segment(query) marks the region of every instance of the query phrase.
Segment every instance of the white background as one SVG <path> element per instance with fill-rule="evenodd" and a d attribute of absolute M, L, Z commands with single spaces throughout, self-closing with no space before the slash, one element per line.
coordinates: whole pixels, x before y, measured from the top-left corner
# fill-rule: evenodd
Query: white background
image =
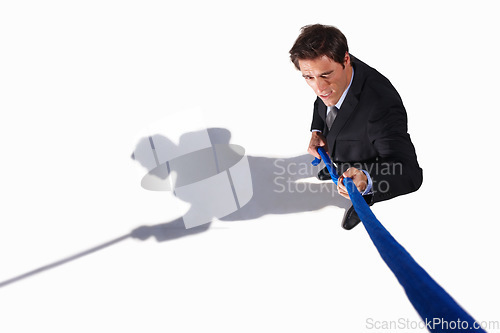
<path fill-rule="evenodd" d="M 332 24 L 340 28 L 348 38 L 351 53 L 386 75 L 397 88 L 408 110 L 409 130 L 424 172 L 424 184 L 418 192 L 376 205 L 373 212 L 416 259 L 476 320 L 500 322 L 498 215 L 498 126 L 497 81 L 499 76 L 498 5 L 491 1 L 420 1 L 412 5 L 399 1 L 246 1 L 183 1 L 3 1 L 0 7 L 0 192 L 0 283 L 121 236 L 138 227 L 165 223 L 183 215 L 188 206 L 168 192 L 148 192 L 139 185 L 144 170 L 129 157 L 144 131 L 171 114 L 201 108 L 206 125 L 231 131 L 231 142 L 245 147 L 248 156 L 290 157 L 305 153 L 314 95 L 288 60 L 288 52 L 303 25 L 314 23 Z M 366 321 L 420 320 L 398 283 L 380 257 L 362 226 L 348 232 L 339 227 L 343 209 L 328 207 L 317 211 L 266 216 L 248 221 L 212 223 L 208 231 L 170 241 L 128 239 L 84 257 L 0 287 L 0 332 L 371 332 Z M 191 130 L 188 121 L 176 125 L 179 132 Z"/>

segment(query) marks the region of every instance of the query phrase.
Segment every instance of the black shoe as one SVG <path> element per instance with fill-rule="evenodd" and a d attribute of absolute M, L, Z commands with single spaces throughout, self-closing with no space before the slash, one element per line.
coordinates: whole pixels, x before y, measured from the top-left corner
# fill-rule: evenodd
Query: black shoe
<path fill-rule="evenodd" d="M 326 166 L 323 169 L 318 172 L 317 177 L 320 180 L 331 180 L 331 176 Z"/>
<path fill-rule="evenodd" d="M 345 213 L 342 222 L 342 228 L 349 230 L 353 229 L 354 227 L 358 225 L 361 220 L 360 219 L 353 206 L 351 206 Z"/>
<path fill-rule="evenodd" d="M 342 222 L 342 228 L 347 229 L 345 230 L 350 230 L 357 226 L 361 221 L 358 215 L 353 206 L 351 206 L 345 213 Z M 364 195 L 366 196 L 362 196 L 370 207 L 373 203 L 372 204 L 373 195 Z"/>

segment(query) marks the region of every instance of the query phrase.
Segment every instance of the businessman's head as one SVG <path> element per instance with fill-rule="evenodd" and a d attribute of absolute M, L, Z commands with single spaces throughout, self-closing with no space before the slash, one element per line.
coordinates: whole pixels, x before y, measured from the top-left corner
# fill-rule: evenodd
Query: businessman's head
<path fill-rule="evenodd" d="M 314 59 L 325 56 L 336 62 L 342 64 L 344 67 L 344 57 L 349 50 L 347 40 L 343 33 L 338 29 L 336 27 L 318 24 L 314 24 L 303 27 L 300 34 L 289 52 L 291 61 L 292 61 L 297 69 L 300 70 L 299 60 Z"/>
<path fill-rule="evenodd" d="M 343 93 L 348 87 L 352 77 L 351 59 L 348 50 L 347 40 L 340 30 L 334 27 L 316 24 L 314 25 L 303 27 L 301 32 L 290 52 L 291 59 L 297 69 L 301 71 L 303 76 L 308 84 L 327 106 L 334 106 L 339 100 Z"/>

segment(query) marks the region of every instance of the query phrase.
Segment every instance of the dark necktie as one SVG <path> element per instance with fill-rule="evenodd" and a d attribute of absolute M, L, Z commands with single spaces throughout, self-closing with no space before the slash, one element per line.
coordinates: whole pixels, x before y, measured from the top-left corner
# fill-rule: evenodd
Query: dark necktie
<path fill-rule="evenodd" d="M 336 117 L 338 112 L 338 108 L 335 106 L 333 106 L 329 112 L 326 118 L 326 122 L 328 129 L 329 130 L 330 130 L 333 123 Z"/>

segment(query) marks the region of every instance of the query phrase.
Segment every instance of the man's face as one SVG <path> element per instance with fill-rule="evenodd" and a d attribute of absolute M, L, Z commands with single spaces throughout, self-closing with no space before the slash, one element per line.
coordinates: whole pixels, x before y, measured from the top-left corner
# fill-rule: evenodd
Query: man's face
<path fill-rule="evenodd" d="M 323 101 L 326 106 L 332 106 L 336 104 L 349 85 L 352 74 L 352 68 L 350 64 L 350 58 L 347 52 L 344 61 L 344 68 L 341 64 L 334 61 L 327 56 L 323 56 L 313 59 L 299 59 L 299 66 L 303 76 L 308 84 Z"/>

